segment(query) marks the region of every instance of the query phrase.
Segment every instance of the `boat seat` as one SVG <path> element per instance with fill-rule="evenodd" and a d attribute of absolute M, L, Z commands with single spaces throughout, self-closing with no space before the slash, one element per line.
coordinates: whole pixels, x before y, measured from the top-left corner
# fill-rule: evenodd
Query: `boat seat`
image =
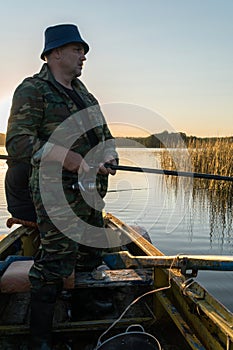
<path fill-rule="evenodd" d="M 117 287 L 142 285 L 146 286 L 153 284 L 152 269 L 135 269 L 137 270 L 130 269 L 112 270 L 106 269 L 104 272 L 104 278 L 98 279 L 93 272 L 74 272 L 68 277 L 64 279 L 64 290 L 68 290 L 76 288 L 85 288 L 113 287 Z M 30 283 L 28 275 L 30 269 L 33 264 L 33 260 L 21 261 L 13 261 L 7 268 L 1 277 L 0 282 L 0 293 L 17 293 L 30 291 Z"/>
<path fill-rule="evenodd" d="M 30 283 L 28 275 L 29 271 L 33 264 L 33 260 L 29 260 L 25 261 L 15 261 L 10 264 L 1 277 L 0 282 L 0 293 L 15 293 L 26 292 L 30 291 Z M 64 288 L 65 290 L 74 288 L 74 271 L 70 276 L 64 279 Z"/>
<path fill-rule="evenodd" d="M 113 288 L 119 287 L 123 287 L 130 286 L 134 287 L 139 286 L 149 286 L 153 285 L 153 273 L 152 269 L 127 269 L 113 270 L 107 269 L 103 271 L 103 279 L 96 276 L 95 270 L 92 272 L 79 272 L 75 274 L 75 288 L 92 288 L 115 287 Z"/>

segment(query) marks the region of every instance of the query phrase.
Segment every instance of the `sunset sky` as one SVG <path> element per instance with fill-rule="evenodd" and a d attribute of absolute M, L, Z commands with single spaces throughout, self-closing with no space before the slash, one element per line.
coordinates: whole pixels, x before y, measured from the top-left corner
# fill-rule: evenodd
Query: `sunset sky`
<path fill-rule="evenodd" d="M 47 26 L 63 23 L 77 23 L 83 37 L 91 45 L 81 78 L 88 88 L 98 99 L 115 135 L 143 134 L 161 132 L 168 125 L 171 130 L 182 131 L 189 135 L 204 136 L 229 136 L 233 134 L 233 0 L 84 0 L 53 0 L 47 1 L 9 0 L 1 4 L 0 19 L 1 54 L 0 59 L 0 132 L 5 132 L 12 94 L 17 85 L 26 77 L 39 71 L 43 63 L 39 57 L 44 44 L 44 31 Z"/>

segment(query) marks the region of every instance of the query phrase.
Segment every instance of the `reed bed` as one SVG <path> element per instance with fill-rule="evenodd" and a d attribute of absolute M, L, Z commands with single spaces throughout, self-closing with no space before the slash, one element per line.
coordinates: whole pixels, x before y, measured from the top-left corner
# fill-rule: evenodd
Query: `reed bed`
<path fill-rule="evenodd" d="M 214 140 L 200 140 L 194 139 L 188 143 L 185 158 L 180 154 L 178 161 L 174 154 L 179 154 L 179 146 L 177 152 L 169 150 L 164 150 L 161 155 L 161 167 L 164 169 L 185 171 L 220 175 L 224 176 L 233 177 L 233 143 L 231 138 L 221 138 Z M 193 179 L 192 190 L 192 201 L 195 206 L 197 202 L 203 206 L 204 201 L 208 205 L 210 225 L 211 229 L 210 235 L 212 239 L 218 232 L 218 237 L 225 241 L 226 237 L 232 242 L 233 230 L 232 226 L 233 220 L 233 182 L 199 179 Z M 167 182 L 172 186 L 178 186 L 178 179 L 174 177 L 167 177 Z"/>
<path fill-rule="evenodd" d="M 188 148 L 193 168 L 195 172 L 201 172 L 205 173 L 216 174 L 224 176 L 233 177 L 233 142 L 228 139 L 218 139 L 214 142 L 193 141 L 188 144 Z M 212 180 L 209 185 L 213 186 L 214 182 Z"/>
<path fill-rule="evenodd" d="M 230 177 L 233 177 L 233 142 L 229 138 L 225 139 L 218 139 L 214 141 L 193 140 L 188 143 L 186 153 L 185 151 L 185 156 L 178 152 L 174 153 L 174 150 L 163 150 L 161 157 L 161 165 L 163 169 L 186 171 L 200 173 L 213 174 Z M 232 182 L 209 180 L 202 180 L 198 182 L 198 187 L 201 183 L 206 189 L 215 189 L 232 188 Z M 179 148 L 175 149 L 179 151 Z"/>

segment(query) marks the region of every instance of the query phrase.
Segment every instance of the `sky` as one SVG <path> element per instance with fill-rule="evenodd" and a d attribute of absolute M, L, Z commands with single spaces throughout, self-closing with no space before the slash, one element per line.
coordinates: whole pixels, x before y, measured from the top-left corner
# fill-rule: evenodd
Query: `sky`
<path fill-rule="evenodd" d="M 233 0 L 82 0 L 41 0 L 37 2 L 26 0 L 10 0 L 1 3 L 0 20 L 0 40 L 1 44 L 0 67 L 0 132 L 5 132 L 13 93 L 18 84 L 25 78 L 39 72 L 43 63 L 39 57 L 44 45 L 44 31 L 48 26 L 64 23 L 72 23 L 77 25 L 84 40 L 88 42 L 90 48 L 81 79 L 98 100 L 115 136 L 134 135 L 136 136 L 161 132 L 165 129 L 202 137 L 207 136 L 233 136 Z"/>

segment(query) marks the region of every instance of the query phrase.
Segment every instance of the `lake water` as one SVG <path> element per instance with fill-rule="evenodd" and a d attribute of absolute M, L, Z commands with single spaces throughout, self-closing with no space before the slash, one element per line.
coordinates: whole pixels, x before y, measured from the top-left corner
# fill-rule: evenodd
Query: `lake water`
<path fill-rule="evenodd" d="M 206 190 L 199 188 L 193 191 L 194 184 L 192 179 L 179 178 L 178 185 L 174 186 L 161 175 L 118 171 L 116 176 L 110 177 L 109 192 L 106 197 L 106 211 L 111 213 L 130 225 L 135 224 L 145 227 L 150 234 L 152 241 L 163 253 L 173 255 L 180 254 L 196 254 L 233 255 L 233 248 L 232 207 L 222 214 L 216 211 L 218 199 L 210 197 Z M 225 305 L 229 309 L 233 312 L 233 272 L 206 272 L 202 271 L 198 273 L 197 280 Z M 152 168 L 160 168 L 160 161 L 161 149 L 131 149 L 119 149 L 120 165 L 127 165 Z M 0 160 L 0 235 L 9 232 L 5 225 L 6 220 L 9 216 L 7 211 L 4 190 L 4 178 L 7 167 L 5 161 Z M 0 148 L 0 154 L 5 154 L 4 148 Z"/>

